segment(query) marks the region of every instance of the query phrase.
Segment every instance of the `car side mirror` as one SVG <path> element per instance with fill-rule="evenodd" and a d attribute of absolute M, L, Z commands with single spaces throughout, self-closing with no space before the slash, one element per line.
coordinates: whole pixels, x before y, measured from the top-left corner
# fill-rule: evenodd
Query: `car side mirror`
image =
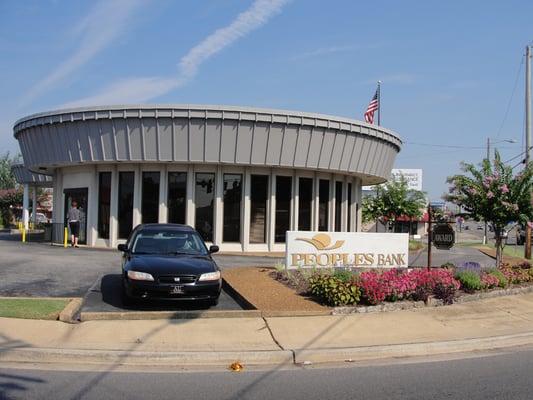
<path fill-rule="evenodd" d="M 209 253 L 211 254 L 215 253 L 219 251 L 219 246 L 217 245 L 211 245 L 209 248 Z"/>
<path fill-rule="evenodd" d="M 128 252 L 128 249 L 126 244 L 119 244 L 117 247 L 118 250 L 122 252 Z"/>

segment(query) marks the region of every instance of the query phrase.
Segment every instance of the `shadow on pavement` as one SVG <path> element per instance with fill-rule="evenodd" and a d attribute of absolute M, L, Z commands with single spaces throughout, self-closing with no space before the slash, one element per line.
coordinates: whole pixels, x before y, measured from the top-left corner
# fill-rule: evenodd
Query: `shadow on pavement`
<path fill-rule="evenodd" d="M 83 306 L 81 312 L 100 312 L 129 311 L 179 311 L 202 310 L 241 310 L 242 308 L 232 297 L 223 290 L 220 296 L 218 305 L 210 307 L 203 302 L 183 301 L 157 301 L 153 300 L 149 301 L 144 301 L 140 300 L 131 305 L 124 305 L 122 299 L 122 286 L 120 274 L 107 274 L 97 281 L 89 290 L 85 297 Z"/>

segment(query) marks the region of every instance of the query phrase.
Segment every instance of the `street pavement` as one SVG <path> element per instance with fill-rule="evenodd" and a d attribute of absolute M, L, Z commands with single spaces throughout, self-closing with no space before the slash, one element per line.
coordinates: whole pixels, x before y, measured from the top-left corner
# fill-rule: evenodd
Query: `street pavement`
<path fill-rule="evenodd" d="M 118 372 L 113 370 L 101 371 L 65 371 L 17 369 L 0 368 L 0 399 L 96 399 L 215 399 L 219 400 L 240 399 L 345 400 L 357 399 L 434 400 L 481 400 L 530 399 L 533 386 L 531 375 L 533 368 L 533 349 L 517 349 L 512 351 L 451 360 L 425 359 L 406 363 L 378 364 L 367 364 L 334 368 L 274 368 L 267 370 L 246 370 L 240 373 L 224 372 L 182 372 L 178 369 L 169 369 L 165 372 Z"/>

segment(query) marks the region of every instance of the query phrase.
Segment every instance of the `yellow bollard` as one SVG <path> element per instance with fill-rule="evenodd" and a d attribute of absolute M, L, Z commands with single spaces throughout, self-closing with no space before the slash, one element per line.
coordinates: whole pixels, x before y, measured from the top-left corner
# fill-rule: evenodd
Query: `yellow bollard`
<path fill-rule="evenodd" d="M 68 229 L 66 226 L 64 229 L 64 248 L 67 248 L 68 236 Z"/>
<path fill-rule="evenodd" d="M 22 242 L 25 243 L 26 241 L 26 231 L 23 227 L 22 229 Z"/>

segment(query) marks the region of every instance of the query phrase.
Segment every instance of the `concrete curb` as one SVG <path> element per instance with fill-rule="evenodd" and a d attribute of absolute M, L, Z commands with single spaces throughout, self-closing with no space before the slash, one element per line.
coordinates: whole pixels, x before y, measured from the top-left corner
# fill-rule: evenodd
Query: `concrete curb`
<path fill-rule="evenodd" d="M 294 350 L 295 358 L 295 363 L 319 363 L 332 362 L 363 361 L 394 358 L 401 357 L 414 357 L 466 352 L 491 350 L 528 345 L 533 344 L 533 332 L 527 332 L 518 334 L 483 338 L 476 338 L 436 342 L 414 343 L 387 345 L 370 346 L 350 348 L 312 349 Z"/>
<path fill-rule="evenodd" d="M 60 364 L 74 364 L 148 366 L 173 366 L 177 367 L 198 366 L 227 366 L 236 361 L 246 365 L 283 365 L 318 363 L 351 362 L 439 355 L 445 354 L 502 349 L 533 344 L 533 331 L 512 335 L 434 342 L 412 343 L 389 345 L 366 346 L 347 348 L 332 348 L 284 350 L 260 350 L 214 351 L 155 352 L 139 351 L 94 350 L 39 348 L 13 348 L 0 352 L 0 362 Z"/>
<path fill-rule="evenodd" d="M 77 323 L 78 321 L 79 312 L 82 306 L 83 302 L 83 298 L 73 298 L 67 305 L 59 314 L 59 320 L 63 322 L 70 323 Z"/>
<path fill-rule="evenodd" d="M 261 312 L 257 310 L 187 310 L 185 311 L 155 311 L 103 312 L 82 312 L 80 315 L 80 321 L 109 320 L 147 320 L 170 319 L 185 319 L 208 318 L 248 318 L 261 317 Z"/>
<path fill-rule="evenodd" d="M 18 348 L 4 351 L 0 353 L 0 362 L 83 364 L 103 364 L 151 366 L 203 366 L 207 365 L 216 366 L 222 365 L 227 366 L 236 361 L 244 364 L 253 365 L 293 364 L 293 352 L 284 350 L 236 351 L 200 351 L 168 352 L 127 351 L 105 350 L 53 349 L 49 348 Z"/>

